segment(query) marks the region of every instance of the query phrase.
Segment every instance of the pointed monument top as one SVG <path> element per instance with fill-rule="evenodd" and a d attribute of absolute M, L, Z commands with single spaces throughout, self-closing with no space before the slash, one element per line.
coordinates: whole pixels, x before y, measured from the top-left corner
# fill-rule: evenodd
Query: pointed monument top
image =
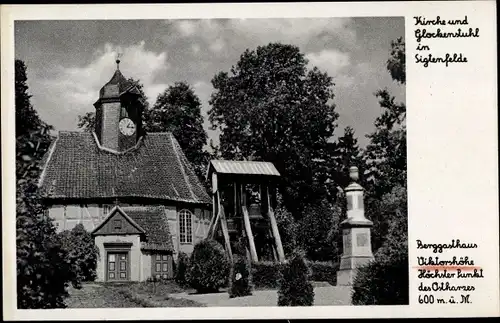
<path fill-rule="evenodd" d="M 351 166 L 349 169 L 350 179 L 354 182 L 355 182 L 359 179 L 359 175 L 358 168 L 355 166 Z"/>

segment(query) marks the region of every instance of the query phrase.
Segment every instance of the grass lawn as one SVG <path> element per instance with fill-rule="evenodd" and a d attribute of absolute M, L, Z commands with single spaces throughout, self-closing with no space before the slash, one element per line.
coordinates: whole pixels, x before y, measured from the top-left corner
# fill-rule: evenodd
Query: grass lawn
<path fill-rule="evenodd" d="M 172 293 L 179 293 L 187 291 L 173 282 L 168 281 L 157 285 L 153 291 L 153 284 L 144 282 L 116 283 L 84 283 L 81 289 L 76 289 L 70 287 L 69 292 L 70 296 L 66 300 L 66 304 L 68 308 L 119 308 L 150 307 L 201 307 L 205 305 L 193 300 L 178 298 L 172 298 L 168 295 Z"/>
<path fill-rule="evenodd" d="M 173 281 L 167 281 L 165 282 L 155 284 L 148 282 L 143 282 L 123 284 L 113 284 L 115 285 L 110 287 L 113 288 L 125 298 L 140 305 L 143 307 L 201 307 L 205 306 L 204 304 L 191 300 L 179 298 L 171 298 L 169 294 L 186 292 L 187 290 L 181 287 Z"/>
<path fill-rule="evenodd" d="M 221 288 L 218 293 L 200 294 L 189 288 L 183 288 L 173 281 L 167 281 L 162 283 L 140 282 L 114 283 L 84 283 L 81 289 L 69 288 L 70 296 L 66 301 L 67 307 L 72 308 L 121 308 L 126 307 L 130 308 L 147 307 L 194 307 L 217 306 L 277 306 L 277 289 L 262 287 L 254 289 L 252 296 L 230 299 L 226 288 Z M 314 282 L 315 292 L 315 305 L 348 305 L 350 301 L 350 291 L 344 287 L 332 286 L 325 282 Z"/>
<path fill-rule="evenodd" d="M 120 308 L 143 307 L 138 304 L 126 298 L 113 288 L 108 288 L 104 285 L 95 283 L 83 283 L 81 289 L 76 289 L 70 286 L 68 291 L 70 296 L 66 298 L 65 303 L 68 308 Z"/>

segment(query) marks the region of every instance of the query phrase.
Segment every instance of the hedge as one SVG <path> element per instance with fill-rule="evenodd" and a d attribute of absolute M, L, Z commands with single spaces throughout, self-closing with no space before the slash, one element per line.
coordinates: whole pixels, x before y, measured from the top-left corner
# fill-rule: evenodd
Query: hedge
<path fill-rule="evenodd" d="M 278 288 L 281 275 L 281 268 L 283 264 L 275 262 L 267 261 L 263 261 L 261 262 L 257 262 L 252 264 L 252 282 L 255 288 Z"/>
<path fill-rule="evenodd" d="M 278 282 L 281 277 L 281 268 L 283 264 L 267 261 L 252 263 L 252 282 L 255 288 L 278 288 L 279 284 Z M 312 261 L 306 261 L 311 271 L 310 281 L 321 281 L 327 282 L 333 286 L 335 286 L 337 281 L 337 272 L 339 268 L 339 263 Z"/>
<path fill-rule="evenodd" d="M 337 282 L 337 272 L 339 268 L 339 263 L 327 262 L 311 261 L 307 261 L 307 263 L 310 268 L 312 273 L 310 279 L 313 281 L 329 282 L 333 286 L 335 286 Z"/>

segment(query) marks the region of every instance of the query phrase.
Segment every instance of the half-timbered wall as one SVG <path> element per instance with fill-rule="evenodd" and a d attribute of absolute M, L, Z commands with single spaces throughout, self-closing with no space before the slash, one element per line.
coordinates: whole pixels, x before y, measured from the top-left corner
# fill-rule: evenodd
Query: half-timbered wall
<path fill-rule="evenodd" d="M 101 223 L 114 205 L 110 204 L 106 205 L 90 204 L 85 206 L 75 205 L 54 205 L 49 208 L 49 216 L 54 220 L 58 232 L 65 230 L 70 230 L 80 223 L 83 224 L 86 230 L 91 231 Z M 198 208 L 192 209 L 188 209 L 193 213 L 192 226 L 192 233 L 193 239 L 192 243 L 186 244 L 181 244 L 178 235 L 179 230 L 178 223 L 180 210 L 185 209 L 175 206 L 164 206 L 172 237 L 172 241 L 176 252 L 175 257 L 181 251 L 189 254 L 192 252 L 194 244 L 200 240 L 206 237 L 212 214 L 211 211 Z M 126 204 L 125 206 L 140 206 L 138 205 L 130 205 Z M 111 220 L 109 225 L 113 225 Z"/>

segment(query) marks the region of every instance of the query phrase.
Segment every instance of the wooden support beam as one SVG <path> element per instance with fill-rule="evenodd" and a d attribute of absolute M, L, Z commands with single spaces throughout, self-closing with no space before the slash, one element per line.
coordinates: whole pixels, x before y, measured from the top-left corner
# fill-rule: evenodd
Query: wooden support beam
<path fill-rule="evenodd" d="M 250 221 L 248 211 L 245 205 L 242 205 L 242 211 L 243 215 L 246 234 L 248 238 L 248 242 L 250 247 L 250 250 L 252 261 L 257 262 L 258 262 L 258 258 L 253 235 Z"/>
<path fill-rule="evenodd" d="M 216 223 L 219 216 L 219 212 L 218 205 L 219 207 L 218 194 L 218 185 L 217 174 L 214 172 L 212 175 L 212 206 L 213 210 L 212 211 L 212 215 L 209 226 L 207 237 L 212 238 L 213 238 L 215 231 L 214 227 Z"/>
<path fill-rule="evenodd" d="M 208 238 L 213 239 L 216 229 L 216 225 L 220 215 L 219 214 L 219 193 L 215 186 L 212 192 L 212 202 L 213 210 L 212 215 L 209 226 L 207 236 Z M 215 181 L 216 182 L 212 185 L 217 185 L 217 182 L 215 174 L 213 174 L 213 181 Z"/>
<path fill-rule="evenodd" d="M 271 247 L 273 255 L 274 262 L 275 261 L 279 261 L 278 255 L 277 253 L 277 249 L 275 245 L 276 244 L 272 244 Z M 269 227 L 269 232 L 271 236 L 273 236 L 272 231 Z"/>
<path fill-rule="evenodd" d="M 219 213 L 220 213 L 220 221 L 223 234 L 226 247 L 226 248 L 230 262 L 232 263 L 233 259 L 232 254 L 230 240 L 228 231 L 227 224 L 224 212 L 224 208 L 221 206 Z"/>
<path fill-rule="evenodd" d="M 213 215 L 209 225 L 207 236 L 209 239 L 213 239 L 213 238 L 215 234 L 216 225 L 215 225 L 219 219 L 219 213 Z"/>
<path fill-rule="evenodd" d="M 277 222 L 275 217 L 274 212 L 271 206 L 271 201 L 269 192 L 269 188 L 266 186 L 264 190 L 265 190 L 266 194 L 265 195 L 267 210 L 267 214 L 271 224 L 271 227 L 275 241 L 279 261 L 284 263 L 285 259 L 284 251 L 283 249 L 279 231 L 278 229 Z"/>
<path fill-rule="evenodd" d="M 239 189 L 238 191 L 240 195 L 239 198 L 241 205 L 241 209 L 243 217 L 246 234 L 248 238 L 248 240 L 250 251 L 252 261 L 257 262 L 258 262 L 258 257 L 255 245 L 253 233 L 251 227 L 251 225 L 247 207 L 246 204 L 246 195 L 245 197 L 246 192 L 243 185 L 239 184 Z"/>

